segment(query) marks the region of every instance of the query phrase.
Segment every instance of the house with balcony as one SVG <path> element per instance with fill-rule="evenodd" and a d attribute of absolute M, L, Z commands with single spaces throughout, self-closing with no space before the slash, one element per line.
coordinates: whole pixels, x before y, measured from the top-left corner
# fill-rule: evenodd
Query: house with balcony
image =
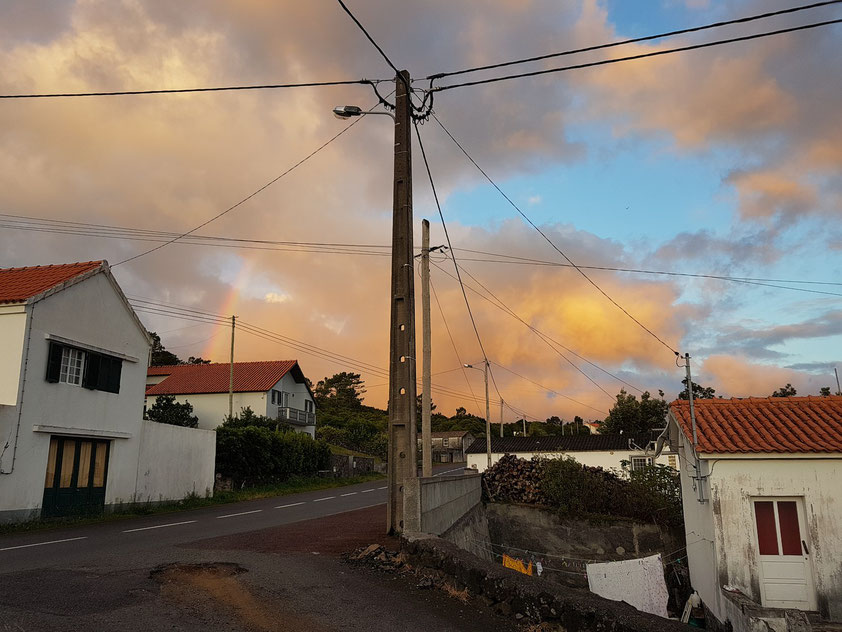
<path fill-rule="evenodd" d="M 233 410 L 235 415 L 248 406 L 256 414 L 265 416 L 290 424 L 297 432 L 305 432 L 314 437 L 316 419 L 314 398 L 297 360 L 277 360 L 279 361 L 235 362 L 233 366 Z M 227 363 L 194 364 L 148 367 L 146 385 L 146 408 L 151 407 L 159 395 L 173 395 L 178 403 L 189 402 L 193 407 L 193 414 L 198 417 L 198 427 L 211 430 L 217 428 L 228 414 L 231 364 Z"/>

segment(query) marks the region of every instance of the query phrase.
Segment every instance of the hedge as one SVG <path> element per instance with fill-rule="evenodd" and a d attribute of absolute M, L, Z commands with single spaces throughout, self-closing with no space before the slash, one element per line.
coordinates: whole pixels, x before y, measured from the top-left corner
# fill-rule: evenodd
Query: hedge
<path fill-rule="evenodd" d="M 216 470 L 224 476 L 231 478 L 237 487 L 268 484 L 285 481 L 294 476 L 314 476 L 321 470 L 329 469 L 331 457 L 330 448 L 326 442 L 313 440 L 308 434 L 276 431 L 258 426 L 233 427 L 224 425 L 217 429 Z"/>

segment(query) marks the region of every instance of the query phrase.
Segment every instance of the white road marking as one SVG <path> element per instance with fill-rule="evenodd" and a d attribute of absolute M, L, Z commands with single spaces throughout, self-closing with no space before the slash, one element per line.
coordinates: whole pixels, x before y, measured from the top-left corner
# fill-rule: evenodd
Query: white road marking
<path fill-rule="evenodd" d="M 376 491 L 375 488 L 370 488 L 372 489 L 362 490 L 361 494 L 362 493 L 367 493 L 371 492 Z"/>
<path fill-rule="evenodd" d="M 359 492 L 351 492 L 349 493 L 341 494 L 341 497 L 344 497 L 354 495 L 358 493 Z"/>
<path fill-rule="evenodd" d="M 81 536 L 83 537 L 78 537 L 58 540 L 41 542 L 30 544 L 22 545 L 0 548 L 0 551 L 6 551 L 19 549 L 33 547 L 66 542 L 76 541 L 84 539 L 87 539 L 87 536 Z"/>
<path fill-rule="evenodd" d="M 299 502 L 282 505 L 280 506 L 276 506 L 275 509 L 280 509 L 285 508 L 292 507 L 305 504 L 305 502 L 301 501 L 303 502 Z"/>
<path fill-rule="evenodd" d="M 257 513 L 262 511 L 262 509 L 254 510 L 236 513 L 219 516 L 217 516 L 217 519 L 227 518 L 245 515 Z"/>
<path fill-rule="evenodd" d="M 461 467 L 434 474 L 434 477 L 436 477 L 451 473 L 452 472 L 465 470 L 467 468 Z"/>
<path fill-rule="evenodd" d="M 123 533 L 128 533 L 147 530 L 177 526 L 194 523 L 198 521 L 194 520 L 190 520 L 181 522 L 164 524 L 126 530 L 123 531 Z"/>
<path fill-rule="evenodd" d="M 387 487 L 385 486 L 381 487 L 376 488 L 379 490 L 387 489 Z"/>
<path fill-rule="evenodd" d="M 325 497 L 318 499 L 313 500 L 312 502 L 319 502 L 335 498 L 335 496 L 327 496 L 329 497 Z"/>

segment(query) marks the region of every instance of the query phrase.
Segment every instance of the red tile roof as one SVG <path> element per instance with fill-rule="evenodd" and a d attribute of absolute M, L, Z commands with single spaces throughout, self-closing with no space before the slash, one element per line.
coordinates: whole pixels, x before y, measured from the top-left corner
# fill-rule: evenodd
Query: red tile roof
<path fill-rule="evenodd" d="M 225 393 L 229 391 L 229 363 L 216 363 L 214 364 L 194 365 L 190 364 L 169 366 L 149 367 L 147 374 L 151 376 L 166 375 L 170 376 L 157 384 L 147 387 L 146 394 L 152 396 L 163 395 Z M 284 361 L 234 362 L 234 392 L 267 392 L 287 373 L 298 364 L 294 359 Z"/>
<path fill-rule="evenodd" d="M 698 452 L 704 453 L 842 453 L 842 396 L 821 397 L 809 396 L 805 397 L 726 399 L 695 400 L 695 407 L 698 443 Z M 688 401 L 678 400 L 670 403 L 670 410 L 688 438 L 693 437 Z"/>
<path fill-rule="evenodd" d="M 67 282 L 80 275 L 96 269 L 103 265 L 105 261 L 90 261 L 77 263 L 29 267 L 10 268 L 0 269 L 0 304 L 7 303 L 21 303 L 58 285 Z"/>

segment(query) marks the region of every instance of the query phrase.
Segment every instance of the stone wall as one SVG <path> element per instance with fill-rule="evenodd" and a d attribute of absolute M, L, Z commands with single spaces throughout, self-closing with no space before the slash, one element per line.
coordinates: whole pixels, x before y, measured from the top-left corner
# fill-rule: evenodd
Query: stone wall
<path fill-rule="evenodd" d="M 687 632 L 692 628 L 679 622 L 644 613 L 623 602 L 610 601 L 582 589 L 565 587 L 543 578 L 525 576 L 498 564 L 481 559 L 442 538 L 426 535 L 403 534 L 402 551 L 415 568 L 443 574 L 460 588 L 467 588 L 472 594 L 480 597 L 500 612 L 522 620 L 538 623 L 544 621 L 560 624 L 568 632 L 602 631 L 625 632 Z"/>
<path fill-rule="evenodd" d="M 331 469 L 334 477 L 347 478 L 377 471 L 376 470 L 374 457 L 365 457 L 350 455 L 331 454 Z"/>
<path fill-rule="evenodd" d="M 442 534 L 442 538 L 469 552 L 484 560 L 493 561 L 492 548 L 490 544 L 489 527 L 485 506 L 481 503 L 477 503 L 473 508 Z"/>

